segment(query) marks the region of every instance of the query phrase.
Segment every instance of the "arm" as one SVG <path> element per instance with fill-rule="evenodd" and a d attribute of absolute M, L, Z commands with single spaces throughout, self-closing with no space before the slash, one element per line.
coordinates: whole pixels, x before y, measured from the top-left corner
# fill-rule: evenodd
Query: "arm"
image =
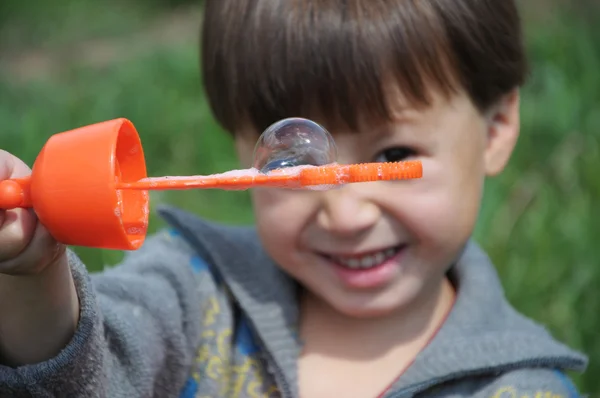
<path fill-rule="evenodd" d="M 79 317 L 79 304 L 67 257 L 62 248 L 61 254 L 52 265 L 44 268 L 41 272 L 30 275 L 22 275 L 16 276 L 0 274 L 0 363 L 14 367 L 42 361 L 55 356 L 69 341 L 75 331 Z"/>
<path fill-rule="evenodd" d="M 189 252 L 182 250 L 182 244 L 162 234 L 148 238 L 146 244 L 138 251 L 127 256 L 122 264 L 101 274 L 90 276 L 75 254 L 69 251 L 67 261 L 80 305 L 79 319 L 73 336 L 60 352 L 48 360 L 17 368 L 0 367 L 0 396 L 48 396 L 123 397 L 176 396 L 185 383 L 194 355 L 199 332 L 200 306 L 196 280 L 189 263 Z"/>

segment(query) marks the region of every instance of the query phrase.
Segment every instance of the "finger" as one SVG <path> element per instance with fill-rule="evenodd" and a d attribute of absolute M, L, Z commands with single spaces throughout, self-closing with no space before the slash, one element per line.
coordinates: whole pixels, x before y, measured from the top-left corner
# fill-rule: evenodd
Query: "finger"
<path fill-rule="evenodd" d="M 0 181 L 7 179 L 14 178 L 19 178 L 29 176 L 31 173 L 31 169 L 22 161 L 16 157 L 9 153 L 5 151 L 0 149 Z M 5 211 L 0 209 L 0 229 L 4 223 L 5 219 Z"/>
<path fill-rule="evenodd" d="M 18 257 L 20 253 L 26 249 L 30 242 L 38 225 L 37 218 L 34 212 L 30 209 L 11 209 L 13 210 L 0 211 L 0 243 L 0 261 L 5 261 L 8 259 Z M 0 150 L 0 180 L 10 178 L 20 178 L 31 174 L 31 170 L 24 162 L 4 150 Z"/>
<path fill-rule="evenodd" d="M 59 257 L 65 253 L 66 249 L 66 245 L 61 244 L 56 241 L 45 228 L 38 223 L 33 233 L 33 237 L 29 241 L 27 245 L 19 252 L 17 256 L 0 262 L 0 273 L 16 275 L 37 273 L 53 262 L 57 261 Z"/>
<path fill-rule="evenodd" d="M 0 242 L 3 242 L 0 246 L 0 262 L 17 256 L 24 250 L 31 240 L 37 225 L 37 219 L 33 212 L 28 209 L 12 209 L 14 210 L 5 211 L 3 217 L 2 224 L 0 224 Z"/>

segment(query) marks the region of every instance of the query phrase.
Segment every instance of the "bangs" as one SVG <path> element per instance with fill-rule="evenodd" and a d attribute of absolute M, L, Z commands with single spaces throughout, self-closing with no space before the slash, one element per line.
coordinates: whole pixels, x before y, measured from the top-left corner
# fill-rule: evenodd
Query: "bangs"
<path fill-rule="evenodd" d="M 230 133 L 251 126 L 258 134 L 278 120 L 288 117 L 303 117 L 317 120 L 330 128 L 357 130 L 362 120 L 391 120 L 393 111 L 390 106 L 389 93 L 397 89 L 412 106 L 425 106 L 429 104 L 431 90 L 438 90 L 447 95 L 456 89 L 457 74 L 443 22 L 431 2 L 396 0 L 399 4 L 392 8 L 389 0 L 320 0 L 258 1 L 220 0 L 206 3 L 209 9 L 221 1 L 219 12 L 224 18 L 206 18 L 202 40 L 203 71 L 205 88 L 216 119 Z"/>

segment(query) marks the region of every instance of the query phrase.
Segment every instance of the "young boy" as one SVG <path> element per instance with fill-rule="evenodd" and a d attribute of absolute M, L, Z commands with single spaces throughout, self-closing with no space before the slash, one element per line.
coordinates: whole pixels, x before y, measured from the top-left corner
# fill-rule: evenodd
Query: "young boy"
<path fill-rule="evenodd" d="M 353 184 L 329 191 L 265 190 L 252 191 L 257 228 L 227 227 L 205 222 L 177 209 L 160 210 L 173 229 L 151 236 L 141 250 L 129 254 L 120 266 L 91 276 L 75 255 L 53 240 L 29 211 L 6 211 L 0 233 L 0 354 L 0 391 L 2 396 L 69 397 L 438 397 L 553 398 L 578 396 L 564 372 L 584 370 L 587 358 L 552 339 L 545 329 L 517 313 L 506 300 L 493 266 L 471 238 L 486 177 L 500 173 L 509 159 L 519 133 L 519 94 L 526 68 L 518 14 L 513 0 L 388 0 L 206 0 L 202 38 L 202 68 L 207 95 L 218 121 L 233 135 L 242 164 L 250 167 L 254 145 L 262 129 L 280 119 L 292 116 L 308 117 L 326 126 L 336 139 L 340 163 L 421 160 L 425 171 L 422 180 Z M 30 171 L 14 156 L 2 152 L 0 178 L 20 176 Z"/>

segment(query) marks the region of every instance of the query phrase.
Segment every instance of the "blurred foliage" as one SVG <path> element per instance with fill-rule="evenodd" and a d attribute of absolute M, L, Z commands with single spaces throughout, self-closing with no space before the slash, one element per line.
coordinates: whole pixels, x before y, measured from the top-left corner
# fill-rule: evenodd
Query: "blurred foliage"
<path fill-rule="evenodd" d="M 598 338 L 600 301 L 600 250 L 594 242 L 600 234 L 600 102 L 600 27 L 593 24 L 599 16 L 597 1 L 560 2 L 561 8 L 549 8 L 550 1 L 529 0 L 523 4 L 532 69 L 531 79 L 522 94 L 522 135 L 509 167 L 502 176 L 489 180 L 476 236 L 497 265 L 509 299 L 525 314 L 546 324 L 555 336 L 591 356 L 591 365 L 586 375 L 576 379 L 581 391 L 592 396 L 600 396 L 600 342 Z M 54 59 L 53 74 L 23 74 L 23 67 L 15 61 L 21 53 L 37 49 L 64 54 L 74 42 L 92 38 L 111 38 L 116 41 L 147 28 L 167 13 L 180 9 L 198 10 L 201 1 L 131 0 L 82 1 L 4 0 L 0 3 L 0 47 L 15 58 L 2 57 L 0 64 L 7 68 L 0 78 L 0 140 L 2 148 L 14 153 L 30 164 L 51 134 L 100 121 L 124 116 L 132 120 L 142 136 L 150 175 L 207 174 L 237 167 L 230 140 L 214 122 L 203 96 L 199 75 L 195 25 L 182 40 L 158 43 L 151 35 L 140 35 L 128 49 L 143 48 L 147 50 L 127 56 L 114 55 L 100 65 Z M 247 192 L 198 191 L 161 192 L 152 195 L 152 207 L 165 202 L 192 211 L 206 218 L 229 223 L 251 223 L 253 218 Z M 91 270 L 98 270 L 121 260 L 122 252 L 76 248 Z M 152 214 L 151 231 L 161 227 L 163 223 Z M 33 57 L 33 66 L 40 68 L 40 58 Z"/>
<path fill-rule="evenodd" d="M 56 0 L 49 1 L 44 0 L 1 0 L 0 5 L 0 48 L 14 50 L 13 46 L 54 47 L 86 39 L 101 37 L 117 37 L 143 29 L 153 22 L 154 18 L 162 16 L 165 12 L 202 4 L 201 0 Z"/>

